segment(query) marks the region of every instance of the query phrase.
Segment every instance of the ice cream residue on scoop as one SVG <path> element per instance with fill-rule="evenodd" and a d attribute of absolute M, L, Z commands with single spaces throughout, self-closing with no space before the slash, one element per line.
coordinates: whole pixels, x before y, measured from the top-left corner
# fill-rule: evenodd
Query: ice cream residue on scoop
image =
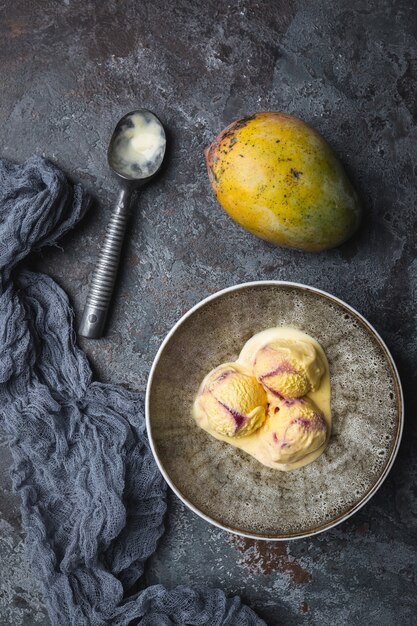
<path fill-rule="evenodd" d="M 118 126 L 113 136 L 109 153 L 109 161 L 112 168 L 121 175 L 128 179 L 142 179 L 152 176 L 159 167 L 165 151 L 166 141 L 164 128 L 155 115 L 148 111 L 137 111 L 125 116 Z"/>

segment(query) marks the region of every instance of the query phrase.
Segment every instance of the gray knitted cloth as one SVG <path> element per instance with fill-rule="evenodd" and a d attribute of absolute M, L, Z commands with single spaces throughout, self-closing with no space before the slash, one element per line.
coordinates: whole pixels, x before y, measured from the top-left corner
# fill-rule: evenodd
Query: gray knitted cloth
<path fill-rule="evenodd" d="M 7 432 L 14 461 L 12 472 L 13 485 L 22 498 L 22 519 L 26 535 L 27 553 L 37 578 L 41 582 L 52 623 L 61 626 L 126 626 L 131 622 L 142 626 L 199 625 L 259 626 L 265 624 L 237 598 L 227 599 L 221 590 L 180 588 L 169 591 L 158 585 L 129 596 L 129 591 L 143 573 L 145 561 L 152 554 L 163 531 L 163 518 L 166 508 L 164 482 L 153 460 L 146 437 L 141 396 L 121 387 L 94 382 L 86 357 L 75 344 L 71 307 L 63 290 L 48 276 L 23 270 L 20 262 L 34 249 L 53 243 L 82 217 L 89 204 L 88 198 L 79 186 L 71 186 L 58 168 L 44 159 L 32 158 L 21 166 L 0 160 L 0 408 L 3 426 Z"/>

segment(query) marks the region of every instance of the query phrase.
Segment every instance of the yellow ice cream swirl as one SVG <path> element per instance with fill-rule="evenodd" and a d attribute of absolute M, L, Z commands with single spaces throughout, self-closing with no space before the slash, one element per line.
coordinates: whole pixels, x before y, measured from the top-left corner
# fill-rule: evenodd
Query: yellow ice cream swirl
<path fill-rule="evenodd" d="M 274 404 L 270 405 L 267 420 L 259 431 L 259 437 L 265 447 L 266 454 L 272 461 L 281 463 L 294 462 L 315 451 L 325 444 L 327 437 L 327 426 L 322 414 L 312 401 L 306 397 L 297 399 L 279 400 Z"/>
<path fill-rule="evenodd" d="M 255 356 L 253 368 L 256 377 L 266 390 L 276 396 L 286 398 L 299 398 L 318 388 L 324 369 L 317 352 L 311 344 L 303 341 L 290 341 L 282 339 L 266 345 L 257 351 Z"/>
<path fill-rule="evenodd" d="M 205 414 L 210 428 L 219 434 L 230 437 L 241 437 L 249 435 L 260 427 L 265 420 L 267 408 L 267 397 L 262 385 L 253 377 L 241 371 L 233 364 L 224 364 L 212 371 L 204 380 L 197 399 L 197 409 Z"/>

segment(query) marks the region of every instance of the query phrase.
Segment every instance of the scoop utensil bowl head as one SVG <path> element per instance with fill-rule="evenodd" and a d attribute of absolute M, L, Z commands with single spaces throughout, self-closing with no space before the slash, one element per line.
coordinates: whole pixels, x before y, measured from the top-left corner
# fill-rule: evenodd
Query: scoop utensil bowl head
<path fill-rule="evenodd" d="M 127 181 L 142 182 L 146 181 L 157 173 L 162 164 L 165 152 L 166 138 L 163 126 L 157 116 L 147 109 L 138 109 L 127 114 L 119 120 L 112 135 L 107 153 L 109 166 L 118 176 Z"/>

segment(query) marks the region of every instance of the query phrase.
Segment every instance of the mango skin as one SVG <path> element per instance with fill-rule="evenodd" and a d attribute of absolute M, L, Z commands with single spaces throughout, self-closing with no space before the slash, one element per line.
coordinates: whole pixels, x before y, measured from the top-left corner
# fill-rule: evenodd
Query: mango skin
<path fill-rule="evenodd" d="M 228 215 L 249 232 L 276 245 L 308 251 L 320 251 L 340 245 L 357 230 L 361 217 L 361 209 L 357 195 L 333 151 L 321 135 L 300 119 L 282 112 L 261 112 L 234 122 L 222 131 L 205 152 L 209 178 L 217 199 Z"/>

